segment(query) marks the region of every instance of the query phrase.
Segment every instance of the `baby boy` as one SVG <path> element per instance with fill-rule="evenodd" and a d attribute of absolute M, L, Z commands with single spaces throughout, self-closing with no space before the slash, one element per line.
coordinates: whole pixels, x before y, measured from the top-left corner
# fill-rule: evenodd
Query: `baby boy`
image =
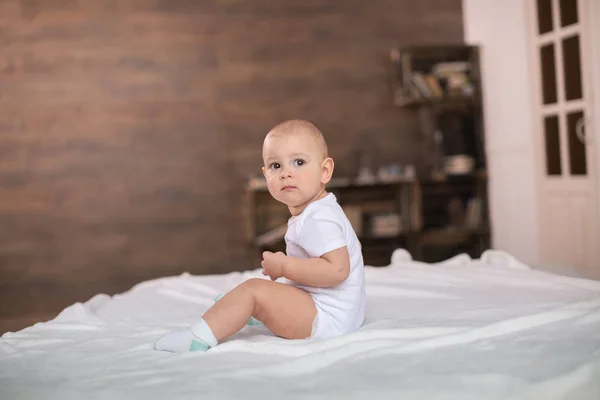
<path fill-rule="evenodd" d="M 245 281 L 219 299 L 203 316 L 199 322 L 186 329 L 169 333 L 156 341 L 155 349 L 174 352 L 205 351 L 242 329 L 252 317 L 260 321 L 277 336 L 289 339 L 317 339 L 334 337 L 356 331 L 363 324 L 365 309 L 364 265 L 360 244 L 352 227 L 334 195 L 325 189 L 333 174 L 334 162 L 328 155 L 327 145 L 321 132 L 310 121 L 290 120 L 277 125 L 267 134 L 263 144 L 263 171 L 270 194 L 277 200 L 287 205 L 291 215 L 285 237 L 287 254 L 267 252 L 262 253 L 262 273 L 271 279 L 256 278 Z"/>

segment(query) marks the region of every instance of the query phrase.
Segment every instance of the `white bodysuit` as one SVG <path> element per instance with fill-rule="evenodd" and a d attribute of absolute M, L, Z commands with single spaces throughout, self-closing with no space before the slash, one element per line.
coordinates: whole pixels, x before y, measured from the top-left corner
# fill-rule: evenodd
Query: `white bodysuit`
<path fill-rule="evenodd" d="M 352 226 L 333 194 L 329 193 L 323 198 L 310 203 L 298 216 L 291 217 L 288 222 L 288 227 L 285 237 L 287 255 L 300 258 L 315 258 L 339 248 L 346 246 L 350 257 L 350 272 L 347 279 L 334 287 L 322 288 L 304 285 L 287 279 L 287 283 L 300 287 L 310 293 L 315 303 L 317 310 L 317 316 L 314 323 L 311 338 L 325 338 L 337 336 L 355 331 L 362 326 L 364 320 L 366 297 L 364 277 L 364 265 L 360 244 Z"/>

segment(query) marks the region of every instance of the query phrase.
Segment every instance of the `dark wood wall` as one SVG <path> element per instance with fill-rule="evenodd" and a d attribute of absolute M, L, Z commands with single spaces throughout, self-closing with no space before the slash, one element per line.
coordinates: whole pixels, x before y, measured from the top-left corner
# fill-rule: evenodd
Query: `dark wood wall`
<path fill-rule="evenodd" d="M 123 291 L 141 280 L 188 271 L 199 274 L 254 268 L 245 242 L 242 217 L 244 185 L 248 176 L 260 172 L 262 139 L 270 127 L 287 118 L 309 118 L 323 130 L 335 159 L 338 177 L 357 172 L 357 151 L 368 146 L 381 160 L 420 163 L 415 148 L 419 143 L 416 115 L 393 108 L 384 64 L 390 48 L 398 45 L 461 42 L 462 36 L 461 0 L 288 0 L 284 1 L 258 0 L 5 0 L 0 3 L 0 305 L 0 318 L 51 314 L 76 301 L 84 301 L 97 292 L 112 293 Z"/>

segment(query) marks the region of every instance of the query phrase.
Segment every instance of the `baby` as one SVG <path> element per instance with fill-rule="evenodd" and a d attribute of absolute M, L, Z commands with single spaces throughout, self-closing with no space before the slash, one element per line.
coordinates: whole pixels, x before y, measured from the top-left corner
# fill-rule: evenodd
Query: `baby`
<path fill-rule="evenodd" d="M 328 155 L 327 146 L 322 134 L 312 123 L 301 120 L 290 120 L 275 126 L 266 136 L 263 146 L 263 171 L 270 194 L 277 200 L 287 205 L 291 214 L 285 238 L 287 254 L 263 251 L 262 273 L 272 280 L 256 278 L 245 281 L 219 299 L 203 316 L 199 322 L 186 329 L 172 332 L 155 341 L 155 349 L 173 352 L 205 351 L 241 329 L 254 318 L 260 321 L 277 336 L 288 339 L 329 338 L 356 331 L 363 324 L 365 309 L 364 265 L 360 244 L 351 225 L 333 194 L 324 190 L 334 171 L 334 162 Z M 282 282 L 275 282 L 282 277 Z"/>

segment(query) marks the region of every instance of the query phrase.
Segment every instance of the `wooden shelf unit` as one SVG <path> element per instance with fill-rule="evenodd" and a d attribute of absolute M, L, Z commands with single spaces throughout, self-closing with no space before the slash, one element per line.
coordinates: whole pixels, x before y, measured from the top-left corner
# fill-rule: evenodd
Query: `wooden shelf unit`
<path fill-rule="evenodd" d="M 482 218 L 480 225 L 471 229 L 461 226 L 449 226 L 447 215 L 439 215 L 429 209 L 431 200 L 450 198 L 460 195 L 460 191 L 466 188 L 476 188 L 474 195 L 486 191 L 487 178 L 478 176 L 463 177 L 458 178 L 461 182 L 475 181 L 474 185 L 461 186 L 456 184 L 457 178 L 448 178 L 441 181 L 429 181 L 410 180 L 394 182 L 381 182 L 364 185 L 351 184 L 327 188 L 330 192 L 334 193 L 343 209 L 354 208 L 360 210 L 359 221 L 353 220 L 352 212 L 347 212 L 362 245 L 365 263 L 369 265 L 382 266 L 389 264 L 392 252 L 397 248 L 406 248 L 416 260 L 434 262 L 447 258 L 447 254 L 455 254 L 457 249 L 476 257 L 489 246 L 489 225 L 486 218 Z M 283 236 L 290 214 L 286 207 L 272 198 L 266 188 L 256 188 L 247 190 L 249 208 L 248 229 L 248 242 L 259 254 L 263 251 L 286 251 Z M 371 223 L 374 215 L 397 214 L 400 220 L 400 230 L 392 234 L 379 235 L 373 232 Z M 269 232 L 275 232 L 279 229 L 279 235 L 274 235 L 275 239 L 267 243 L 257 243 L 257 239 Z M 440 192 L 431 193 L 430 188 L 437 188 Z"/>

